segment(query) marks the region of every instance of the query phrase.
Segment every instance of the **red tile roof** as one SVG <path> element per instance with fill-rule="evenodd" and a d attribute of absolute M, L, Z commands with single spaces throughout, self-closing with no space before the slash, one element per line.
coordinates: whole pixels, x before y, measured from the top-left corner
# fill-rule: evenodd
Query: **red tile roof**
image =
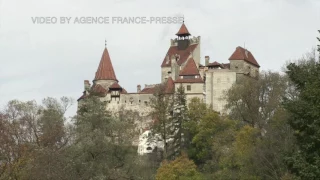
<path fill-rule="evenodd" d="M 122 94 L 127 94 L 127 92 L 123 87 L 121 93 Z"/>
<path fill-rule="evenodd" d="M 187 36 L 191 35 L 188 30 L 185 24 L 183 23 L 180 28 L 178 32 L 175 34 L 178 36 Z"/>
<path fill-rule="evenodd" d="M 96 73 L 94 81 L 95 80 L 113 80 L 118 81 L 115 74 L 112 64 L 107 48 L 105 48 L 103 54 L 98 68 Z"/>
<path fill-rule="evenodd" d="M 190 58 L 187 62 L 183 69 L 180 71 L 179 75 L 182 76 L 195 75 L 199 75 L 199 71 L 193 58 Z"/>
<path fill-rule="evenodd" d="M 198 45 L 199 44 L 191 44 L 193 45 L 189 45 L 187 49 L 183 50 L 179 50 L 177 46 L 171 46 L 168 51 L 167 54 L 169 56 L 169 60 L 167 64 L 167 57 L 166 55 L 161 66 L 162 67 L 171 67 L 171 56 L 176 54 L 180 56 L 180 57 L 177 63 L 179 65 L 183 64 L 187 59 L 191 53 L 195 50 Z"/>
<path fill-rule="evenodd" d="M 95 93 L 97 93 L 101 95 L 105 95 L 107 92 L 108 91 L 99 84 L 94 84 L 92 87 L 92 91 Z"/>
<path fill-rule="evenodd" d="M 122 89 L 122 87 L 116 82 L 112 84 L 109 88 L 110 89 Z"/>
<path fill-rule="evenodd" d="M 212 62 L 214 63 L 209 63 L 208 66 L 220 66 L 221 64 L 216 61 Z"/>
<path fill-rule="evenodd" d="M 174 93 L 174 82 L 172 78 L 170 77 L 169 77 L 165 85 L 165 93 L 169 94 Z M 150 87 L 142 89 L 139 93 L 142 94 L 154 94 L 156 89 L 160 84 L 155 85 L 154 87 Z"/>
<path fill-rule="evenodd" d="M 178 79 L 174 82 L 177 83 L 204 83 L 203 79 L 201 78 L 196 78 L 194 79 Z"/>
<path fill-rule="evenodd" d="M 254 57 L 251 52 L 239 46 L 238 46 L 234 52 L 229 59 L 230 60 L 244 60 L 258 67 L 260 67 L 260 66 Z"/>
<path fill-rule="evenodd" d="M 151 88 L 146 88 L 142 89 L 140 93 L 143 94 L 153 94 L 155 92 L 155 88 L 153 87 Z"/>

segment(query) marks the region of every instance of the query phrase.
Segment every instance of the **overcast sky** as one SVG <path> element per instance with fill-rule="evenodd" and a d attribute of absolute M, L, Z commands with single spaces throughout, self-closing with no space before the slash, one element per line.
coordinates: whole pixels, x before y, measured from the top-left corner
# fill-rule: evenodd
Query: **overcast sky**
<path fill-rule="evenodd" d="M 119 83 L 130 92 L 135 92 L 137 84 L 152 84 L 160 82 L 160 66 L 170 45 L 170 40 L 179 29 L 180 24 L 108 24 L 86 25 L 73 24 L 67 25 L 57 24 L 37 25 L 32 22 L 32 17 L 58 17 L 65 16 L 74 18 L 86 16 L 99 17 L 134 17 L 142 16 L 149 17 L 164 17 L 184 16 L 186 25 L 193 36 L 201 36 L 201 61 L 204 62 L 204 56 L 209 55 L 212 61 L 227 63 L 230 56 L 237 46 L 244 46 L 252 52 L 263 70 L 280 70 L 282 65 L 288 60 L 298 58 L 317 44 L 317 31 L 320 27 L 320 0 L 208 0 L 204 1 L 184 0 L 164 0 L 158 1 L 139 0 L 0 0 L 0 106 L 12 99 L 41 101 L 45 97 L 55 97 L 68 96 L 76 99 L 82 95 L 83 87 L 83 80 L 93 80 L 97 68 L 104 48 L 104 40 L 107 39 L 107 45 Z M 68 111 L 68 115 L 73 115 L 76 109 L 76 105 Z"/>

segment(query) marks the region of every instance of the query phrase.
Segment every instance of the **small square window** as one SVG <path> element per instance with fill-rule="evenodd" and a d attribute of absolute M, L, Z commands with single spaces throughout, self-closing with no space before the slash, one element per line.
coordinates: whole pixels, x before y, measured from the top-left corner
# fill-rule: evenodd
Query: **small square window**
<path fill-rule="evenodd" d="M 191 85 L 187 85 L 187 91 L 191 91 Z"/>

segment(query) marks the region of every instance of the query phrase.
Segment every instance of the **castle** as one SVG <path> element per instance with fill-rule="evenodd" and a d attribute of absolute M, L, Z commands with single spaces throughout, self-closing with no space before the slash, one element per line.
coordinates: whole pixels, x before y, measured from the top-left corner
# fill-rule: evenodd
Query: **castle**
<path fill-rule="evenodd" d="M 192 38 L 184 22 L 176 34 L 177 38 L 171 39 L 168 51 L 161 63 L 161 83 L 164 83 L 166 87 L 165 92 L 173 94 L 181 84 L 185 89 L 187 101 L 195 97 L 202 99 L 206 104 L 211 105 L 214 110 L 220 112 L 225 112 L 224 108 L 225 102 L 223 99 L 224 92 L 230 88 L 236 81 L 245 76 L 254 77 L 258 76 L 260 67 L 251 52 L 246 49 L 239 46 L 231 55 L 229 59 L 229 63 L 224 64 L 216 62 L 210 62 L 209 56 L 205 56 L 205 63 L 200 65 L 200 48 L 201 40 L 200 36 Z M 150 110 L 149 102 L 154 92 L 156 84 L 152 85 L 145 85 L 143 89 L 140 85 L 137 85 L 137 92 L 129 93 L 122 87 L 117 79 L 107 47 L 105 48 L 93 81 L 93 85 L 87 80 L 84 81 L 84 90 L 83 95 L 77 100 L 79 102 L 88 95 L 90 89 L 94 92 L 100 94 L 101 100 L 109 102 L 107 108 L 112 112 L 116 112 L 122 107 L 131 110 L 137 110 L 142 117 L 147 115 Z M 141 128 L 146 125 L 146 122 L 141 124 Z"/>

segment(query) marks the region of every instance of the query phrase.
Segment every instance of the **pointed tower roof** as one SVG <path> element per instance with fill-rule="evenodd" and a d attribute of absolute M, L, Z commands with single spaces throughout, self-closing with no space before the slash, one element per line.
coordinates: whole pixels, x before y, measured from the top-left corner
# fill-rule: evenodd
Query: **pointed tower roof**
<path fill-rule="evenodd" d="M 185 24 L 184 25 L 184 21 L 180 28 L 178 32 L 175 34 L 178 36 L 190 36 L 191 35 L 188 30 Z"/>
<path fill-rule="evenodd" d="M 190 58 L 187 62 L 185 66 L 182 70 L 179 75 L 182 76 L 195 75 L 199 75 L 199 71 L 193 58 Z"/>
<path fill-rule="evenodd" d="M 96 73 L 94 81 L 95 80 L 113 80 L 118 81 L 115 74 L 111 60 L 107 48 L 105 48 L 98 68 Z"/>

